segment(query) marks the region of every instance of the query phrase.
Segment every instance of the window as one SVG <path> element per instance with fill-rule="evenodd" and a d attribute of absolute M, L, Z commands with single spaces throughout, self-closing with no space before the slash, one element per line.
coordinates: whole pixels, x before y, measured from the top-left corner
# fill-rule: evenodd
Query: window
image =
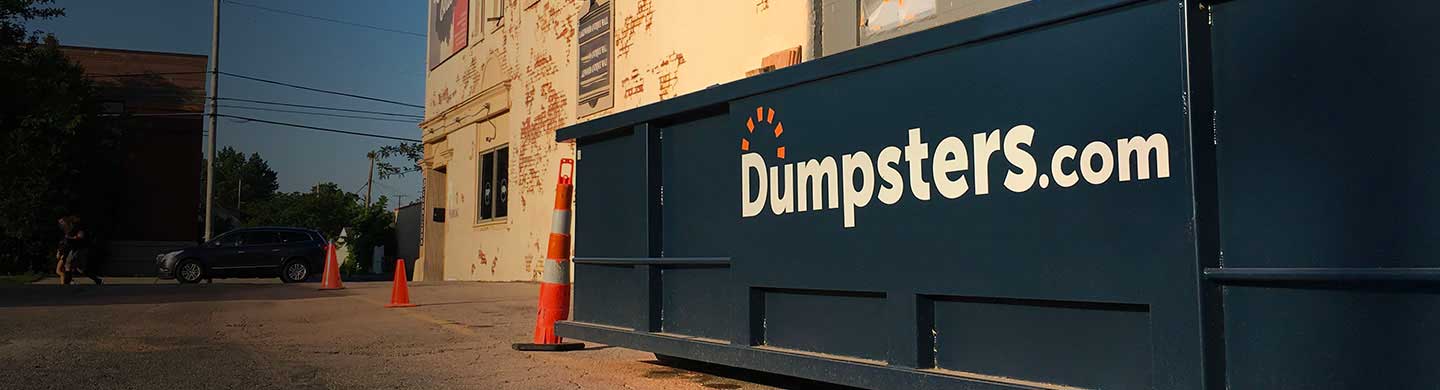
<path fill-rule="evenodd" d="M 279 243 L 279 238 L 275 231 L 248 231 L 243 233 L 242 242 L 243 245 L 269 245 Z"/>
<path fill-rule="evenodd" d="M 212 240 L 212 243 L 219 247 L 232 247 L 240 245 L 240 239 L 242 234 L 238 232 L 232 232 L 220 236 Z"/>
<path fill-rule="evenodd" d="M 482 25 L 488 27 L 490 32 L 496 30 L 503 25 L 503 19 L 505 15 L 505 5 L 507 0 L 482 0 L 484 9 L 484 19 Z"/>
<path fill-rule="evenodd" d="M 311 241 L 311 237 L 307 234 L 303 232 L 289 231 L 283 231 L 278 234 L 280 234 L 280 238 L 283 243 L 295 243 Z"/>
<path fill-rule="evenodd" d="M 507 217 L 508 210 L 508 145 L 483 153 L 480 159 L 478 176 L 479 180 L 480 206 L 478 211 L 477 222 L 482 222 Z"/>
<path fill-rule="evenodd" d="M 828 55 L 941 25 L 974 17 L 1029 1 L 1024 0 L 823 0 L 821 11 L 822 22 L 817 26 L 820 39 L 820 55 Z M 854 27 L 856 19 L 860 21 L 858 29 Z"/>

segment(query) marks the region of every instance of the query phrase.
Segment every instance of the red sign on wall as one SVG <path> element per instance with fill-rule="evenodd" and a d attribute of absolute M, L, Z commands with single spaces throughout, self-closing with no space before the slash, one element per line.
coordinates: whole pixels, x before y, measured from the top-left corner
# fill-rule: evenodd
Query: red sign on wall
<path fill-rule="evenodd" d="M 435 68 L 468 45 L 469 25 L 469 7 L 471 0 L 429 0 L 430 6 L 430 22 L 428 58 L 430 69 Z"/>
<path fill-rule="evenodd" d="M 467 46 L 468 42 L 468 25 L 469 17 L 468 10 L 470 1 L 466 0 L 456 1 L 454 5 L 451 36 L 452 52 L 457 52 Z"/>

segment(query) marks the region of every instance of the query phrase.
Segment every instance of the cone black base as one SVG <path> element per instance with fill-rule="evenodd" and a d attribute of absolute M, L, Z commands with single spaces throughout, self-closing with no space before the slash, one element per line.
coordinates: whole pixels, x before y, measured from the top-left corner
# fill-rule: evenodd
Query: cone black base
<path fill-rule="evenodd" d="M 512 348 L 518 351 L 537 351 L 556 352 L 580 350 L 584 348 L 584 343 L 566 343 L 546 344 L 524 343 L 516 343 L 512 344 Z"/>

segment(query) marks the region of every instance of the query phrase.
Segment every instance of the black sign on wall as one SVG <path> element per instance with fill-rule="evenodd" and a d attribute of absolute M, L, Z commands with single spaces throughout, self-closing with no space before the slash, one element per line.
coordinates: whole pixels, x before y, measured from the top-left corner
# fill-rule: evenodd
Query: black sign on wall
<path fill-rule="evenodd" d="M 588 11 L 578 20 L 578 35 L 579 57 L 577 98 L 577 116 L 583 117 L 613 107 L 614 97 L 612 92 L 611 49 L 612 12 L 610 0 L 591 0 Z"/>

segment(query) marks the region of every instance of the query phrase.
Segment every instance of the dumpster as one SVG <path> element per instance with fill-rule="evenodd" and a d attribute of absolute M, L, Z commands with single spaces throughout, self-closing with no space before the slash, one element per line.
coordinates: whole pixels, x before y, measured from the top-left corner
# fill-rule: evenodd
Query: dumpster
<path fill-rule="evenodd" d="M 573 317 L 556 325 L 560 335 L 677 357 L 869 388 L 1055 389 L 1440 389 L 1440 289 L 1440 134 L 1433 106 L 1440 93 L 1440 25 L 1430 22 L 1440 3 L 1400 1 L 1233 0 L 1223 1 L 1036 1 L 563 128 L 556 139 L 578 145 Z"/>

